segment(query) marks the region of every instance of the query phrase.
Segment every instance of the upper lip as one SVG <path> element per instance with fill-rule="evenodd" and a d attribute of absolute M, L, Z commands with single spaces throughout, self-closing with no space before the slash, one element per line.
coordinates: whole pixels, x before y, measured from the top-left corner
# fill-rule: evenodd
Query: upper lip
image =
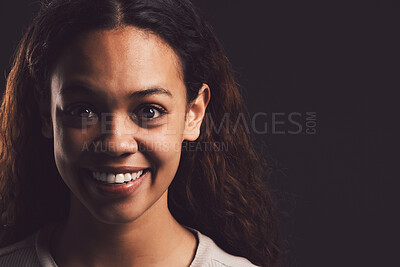
<path fill-rule="evenodd" d="M 126 173 L 139 172 L 137 171 L 148 169 L 148 167 L 139 167 L 121 166 L 117 166 L 119 167 L 113 166 L 100 166 L 98 167 L 94 167 L 89 169 L 94 172 L 114 173 Z"/>

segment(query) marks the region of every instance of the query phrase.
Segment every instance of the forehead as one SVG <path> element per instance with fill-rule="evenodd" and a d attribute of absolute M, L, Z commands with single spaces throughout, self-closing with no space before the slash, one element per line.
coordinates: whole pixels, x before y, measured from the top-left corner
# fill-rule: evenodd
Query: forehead
<path fill-rule="evenodd" d="M 52 86 L 61 84 L 67 81 L 75 80 L 91 84 L 95 87 L 106 88 L 119 88 L 119 90 L 125 88 L 131 90 L 135 87 L 139 88 L 159 86 L 168 87 L 176 87 L 177 82 L 183 83 L 183 76 L 179 58 L 173 49 L 161 38 L 151 32 L 147 31 L 131 26 L 124 26 L 126 27 L 109 30 L 97 30 L 88 32 L 80 35 L 62 54 L 58 61 L 52 77 Z"/>

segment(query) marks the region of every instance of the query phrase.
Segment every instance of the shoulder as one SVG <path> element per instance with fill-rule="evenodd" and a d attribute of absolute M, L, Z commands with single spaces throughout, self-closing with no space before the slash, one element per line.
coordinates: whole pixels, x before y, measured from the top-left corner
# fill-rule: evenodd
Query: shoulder
<path fill-rule="evenodd" d="M 8 246 L 0 249 L 0 266 L 19 267 L 57 267 L 48 250 L 48 245 L 50 233 L 54 229 L 55 225 L 50 224 L 43 227 L 35 233 L 27 238 L 23 240 Z"/>
<path fill-rule="evenodd" d="M 226 252 L 216 245 L 214 241 L 210 238 L 199 231 L 192 228 L 186 227 L 190 230 L 197 235 L 198 241 L 198 245 L 195 257 L 190 267 L 258 267 L 253 264 L 246 258 L 232 255 Z"/>
<path fill-rule="evenodd" d="M 36 234 L 23 240 L 8 246 L 0 249 L 0 266 L 32 266 L 32 267 L 36 266 L 40 267 L 40 263 L 37 256 L 35 246 Z"/>

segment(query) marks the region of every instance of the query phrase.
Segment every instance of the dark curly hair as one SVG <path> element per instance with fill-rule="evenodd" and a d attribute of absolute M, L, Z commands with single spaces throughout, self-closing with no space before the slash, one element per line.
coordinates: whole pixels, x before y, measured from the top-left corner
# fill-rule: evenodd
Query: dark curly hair
<path fill-rule="evenodd" d="M 247 113 L 233 75 L 232 68 L 210 26 L 189 0 L 54 0 L 43 2 L 41 10 L 24 35 L 14 59 L 13 67 L 8 77 L 6 90 L 1 107 L 0 122 L 0 172 L 1 220 L 0 245 L 4 246 L 23 238 L 47 223 L 65 218 L 68 213 L 69 192 L 55 166 L 52 141 L 42 137 L 38 103 L 34 100 L 36 95 L 48 100 L 50 93 L 49 77 L 57 58 L 70 41 L 79 34 L 96 29 L 109 29 L 131 25 L 153 32 L 162 38 L 172 47 L 179 57 L 187 90 L 188 103 L 194 100 L 203 83 L 208 84 L 213 94 L 202 123 L 200 137 L 194 142 L 184 141 L 180 165 L 169 190 L 169 207 L 171 212 L 180 223 L 197 229 L 209 236 L 222 248 L 229 253 L 245 257 L 257 265 L 270 266 L 276 263 L 279 255 L 274 202 L 266 182 L 269 166 L 257 155 L 242 116 Z M 212 144 L 211 149 L 187 149 L 193 146 L 197 147 L 206 143 Z M 226 149 L 222 149 L 216 144 L 224 144 Z M 47 191 L 43 184 L 54 189 Z"/>

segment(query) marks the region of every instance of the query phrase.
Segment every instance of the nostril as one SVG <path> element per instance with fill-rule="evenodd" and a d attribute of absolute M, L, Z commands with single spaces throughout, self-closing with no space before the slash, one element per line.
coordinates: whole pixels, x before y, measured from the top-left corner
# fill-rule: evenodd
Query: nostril
<path fill-rule="evenodd" d="M 98 141 L 91 143 L 93 144 L 91 148 L 96 153 L 103 153 L 108 154 L 114 157 L 118 157 L 130 155 L 136 153 L 138 150 L 138 144 L 134 141 L 131 140 L 130 142 L 126 141 L 122 142 L 118 140 L 114 140 L 108 139 L 109 140 L 104 140 Z"/>
<path fill-rule="evenodd" d="M 132 154 L 127 152 L 122 154 L 121 153 L 120 157 L 126 157 Z"/>

